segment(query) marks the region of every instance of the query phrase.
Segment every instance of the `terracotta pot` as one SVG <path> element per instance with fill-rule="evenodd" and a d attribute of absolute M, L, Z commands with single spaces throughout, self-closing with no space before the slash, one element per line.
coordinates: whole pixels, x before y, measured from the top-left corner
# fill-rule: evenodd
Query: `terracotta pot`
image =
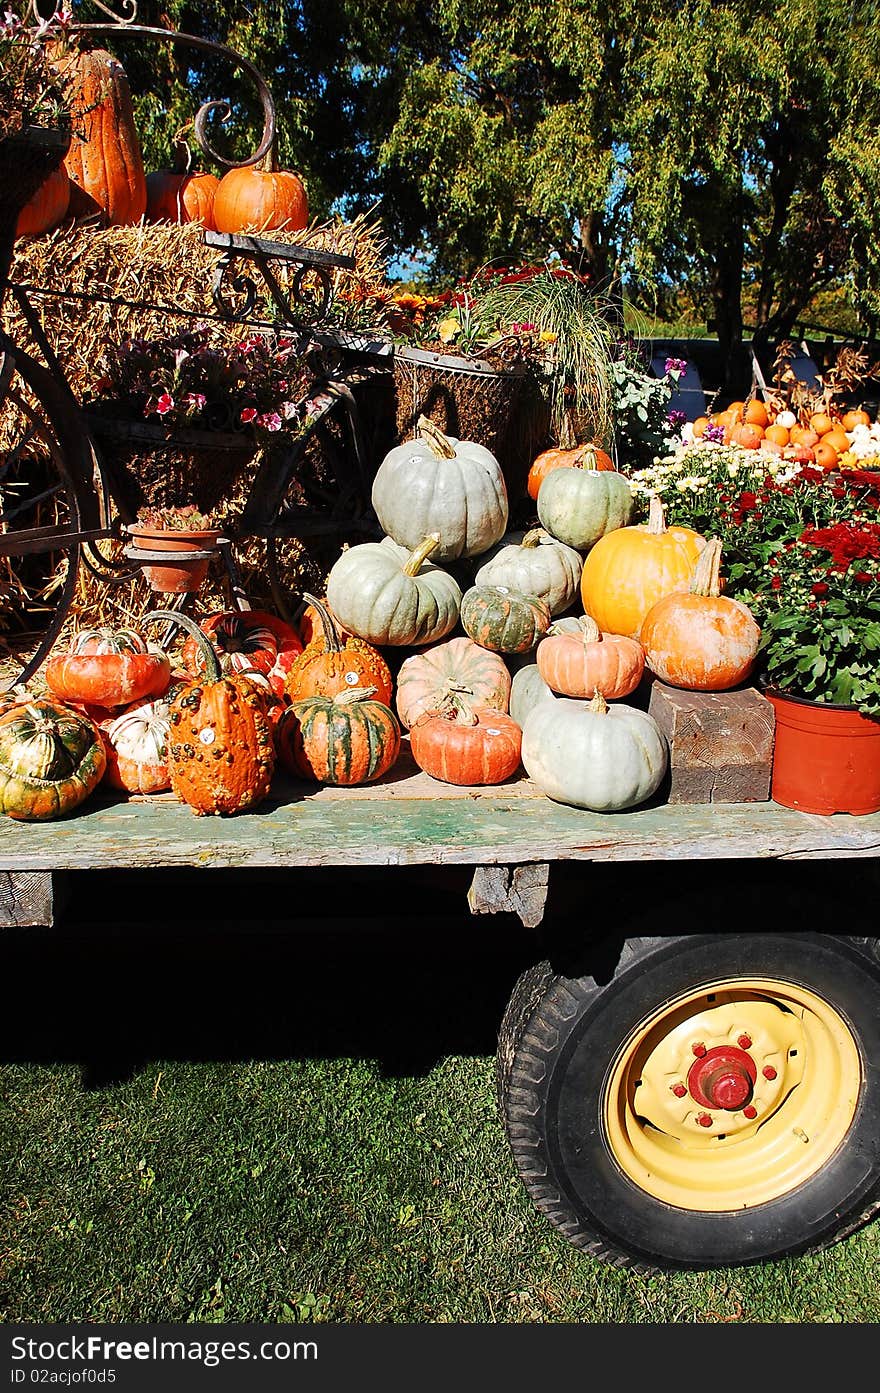
<path fill-rule="evenodd" d="M 787 695 L 773 688 L 765 692 L 775 711 L 775 735 L 771 783 L 771 799 L 784 806 L 822 815 L 841 813 L 863 815 L 880 811 L 880 720 L 864 716 L 854 707 L 819 703 Z"/>
<path fill-rule="evenodd" d="M 126 550 L 133 560 L 139 560 L 145 577 L 152 590 L 162 593 L 188 593 L 197 591 L 207 575 L 212 553 L 221 534 L 220 528 L 194 531 L 164 530 L 134 524 L 126 528 L 134 545 Z M 169 552 L 169 562 L 142 559 L 140 553 Z"/>

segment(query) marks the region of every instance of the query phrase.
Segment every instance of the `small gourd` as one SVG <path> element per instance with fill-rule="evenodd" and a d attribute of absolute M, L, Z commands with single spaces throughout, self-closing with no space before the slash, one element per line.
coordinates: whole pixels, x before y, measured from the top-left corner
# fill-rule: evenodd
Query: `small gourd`
<path fill-rule="evenodd" d="M 16 820 L 41 821 L 59 817 L 78 807 L 99 784 L 106 768 L 106 754 L 100 731 L 89 717 L 53 699 L 32 696 L 20 688 L 12 702 L 4 702 L 0 715 L 0 812 Z"/>
<path fill-rule="evenodd" d="M 125 793 L 154 794 L 171 788 L 168 746 L 170 730 L 170 690 L 164 696 L 145 702 L 135 702 L 118 715 L 98 722 L 104 737 L 107 760 L 104 781 L 108 786 Z"/>
<path fill-rule="evenodd" d="M 265 674 L 273 691 L 283 696 L 288 670 L 303 651 L 303 644 L 295 629 L 280 617 L 264 610 L 243 610 L 233 609 L 212 613 L 200 621 L 200 627 L 211 641 L 218 655 L 223 673 L 243 672 L 252 669 Z M 201 672 L 198 644 L 189 636 L 182 647 L 182 661 L 186 669 L 196 676 Z"/>
<path fill-rule="evenodd" d="M 524 721 L 522 744 L 522 762 L 530 778 L 547 797 L 566 805 L 601 812 L 623 811 L 645 802 L 659 788 L 668 767 L 668 750 L 665 739 L 653 718 L 648 713 L 623 703 L 609 705 L 598 691 L 590 703 L 562 697 L 535 705 Z"/>

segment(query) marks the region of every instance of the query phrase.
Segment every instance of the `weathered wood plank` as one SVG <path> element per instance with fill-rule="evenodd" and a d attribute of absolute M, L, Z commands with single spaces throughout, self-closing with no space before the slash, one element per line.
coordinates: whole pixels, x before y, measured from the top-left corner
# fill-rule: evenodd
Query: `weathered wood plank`
<path fill-rule="evenodd" d="M 53 875 L 47 871 L 4 871 L 0 872 L 0 929 L 19 926 L 53 926 L 54 920 Z"/>
<path fill-rule="evenodd" d="M 734 858 L 843 857 L 880 855 L 880 815 L 822 817 L 786 809 L 774 804 L 658 805 L 615 814 L 599 814 L 570 808 L 541 797 L 517 797 L 502 788 L 473 798 L 465 789 L 458 798 L 389 800 L 378 790 L 373 798 L 325 800 L 313 793 L 265 803 L 253 812 L 227 818 L 196 817 L 186 805 L 168 801 L 136 804 L 87 802 L 71 816 L 51 823 L 22 823 L 0 818 L 0 870 L 18 871 L 192 866 L 197 868 L 424 864 L 507 865 L 564 860 L 607 861 Z"/>
<path fill-rule="evenodd" d="M 772 704 L 753 687 L 726 692 L 695 692 L 674 688 L 656 680 L 652 684 L 648 708 L 670 745 L 668 802 L 674 803 L 737 803 L 769 800 L 775 720 Z"/>
<path fill-rule="evenodd" d="M 471 914 L 506 912 L 516 913 L 525 927 L 536 928 L 543 919 L 549 884 L 549 864 L 545 862 L 516 866 L 498 865 L 477 867 L 467 896 Z"/>

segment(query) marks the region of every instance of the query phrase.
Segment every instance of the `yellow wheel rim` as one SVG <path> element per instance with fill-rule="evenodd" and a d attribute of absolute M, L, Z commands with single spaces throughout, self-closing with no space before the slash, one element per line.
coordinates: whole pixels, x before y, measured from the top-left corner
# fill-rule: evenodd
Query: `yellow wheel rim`
<path fill-rule="evenodd" d="M 840 1145 L 853 1122 L 862 1082 L 862 1066 L 856 1042 L 846 1022 L 827 1002 L 805 988 L 781 981 L 758 979 L 726 979 L 678 997 L 651 1014 L 629 1036 L 611 1066 L 603 1096 L 602 1113 L 607 1143 L 616 1163 L 633 1184 L 656 1199 L 682 1209 L 710 1212 L 747 1209 L 788 1194 L 822 1169 Z"/>

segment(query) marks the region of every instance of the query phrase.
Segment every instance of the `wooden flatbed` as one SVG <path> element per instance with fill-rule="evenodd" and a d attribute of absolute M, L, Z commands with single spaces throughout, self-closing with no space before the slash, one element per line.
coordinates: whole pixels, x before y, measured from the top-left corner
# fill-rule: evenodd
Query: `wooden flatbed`
<path fill-rule="evenodd" d="M 562 861 L 630 861 L 729 858 L 796 859 L 872 857 L 880 856 L 880 815 L 823 817 L 790 810 L 773 803 L 681 805 L 657 801 L 626 813 L 600 814 L 553 803 L 523 775 L 497 787 L 465 788 L 442 784 L 417 770 L 405 745 L 397 765 L 381 782 L 356 788 L 320 788 L 277 778 L 274 795 L 251 813 L 227 817 L 199 817 L 170 794 L 126 800 L 94 797 L 66 819 L 31 824 L 0 818 L 0 922 L 23 923 L 22 893 L 51 904 L 52 872 L 132 868 L 289 868 L 371 866 L 462 865 L 476 868 L 470 903 L 473 910 L 512 909 L 529 925 L 540 923 L 551 862 Z"/>

